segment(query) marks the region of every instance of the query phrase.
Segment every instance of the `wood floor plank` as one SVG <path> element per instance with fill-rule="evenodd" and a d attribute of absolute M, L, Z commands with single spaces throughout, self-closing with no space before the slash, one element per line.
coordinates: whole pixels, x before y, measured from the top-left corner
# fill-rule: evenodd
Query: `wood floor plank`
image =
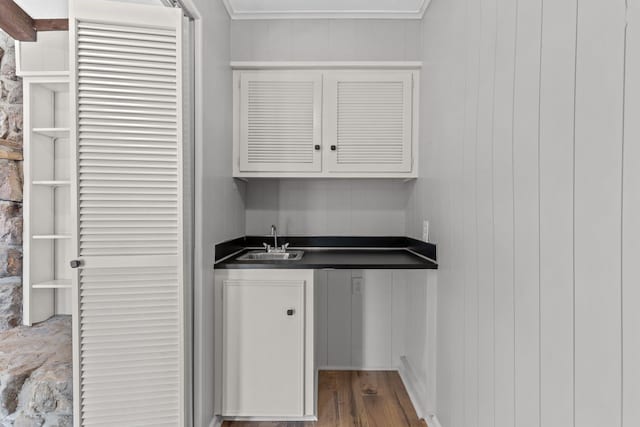
<path fill-rule="evenodd" d="M 319 375 L 318 406 L 318 422 L 225 422 L 222 427 L 427 427 L 426 422 L 418 417 L 400 377 L 396 371 L 321 371 Z"/>

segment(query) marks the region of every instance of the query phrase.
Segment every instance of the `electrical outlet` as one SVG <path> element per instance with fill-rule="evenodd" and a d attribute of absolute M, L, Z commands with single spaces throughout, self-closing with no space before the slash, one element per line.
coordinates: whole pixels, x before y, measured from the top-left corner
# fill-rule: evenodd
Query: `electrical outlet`
<path fill-rule="evenodd" d="M 352 279 L 352 294 L 355 295 L 361 295 L 362 291 L 362 278 L 355 277 L 353 278 Z"/>
<path fill-rule="evenodd" d="M 424 219 L 423 224 L 422 239 L 424 242 L 428 242 L 429 240 L 429 221 Z"/>

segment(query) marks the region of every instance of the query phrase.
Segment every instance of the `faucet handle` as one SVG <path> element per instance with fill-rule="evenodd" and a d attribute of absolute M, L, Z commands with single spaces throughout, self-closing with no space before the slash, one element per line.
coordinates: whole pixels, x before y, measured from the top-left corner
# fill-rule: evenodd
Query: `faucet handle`
<path fill-rule="evenodd" d="M 286 243 L 282 245 L 282 250 L 285 251 L 286 251 L 290 244 L 288 243 Z"/>
<path fill-rule="evenodd" d="M 263 246 L 267 252 L 269 252 L 271 247 L 265 242 L 263 242 Z"/>

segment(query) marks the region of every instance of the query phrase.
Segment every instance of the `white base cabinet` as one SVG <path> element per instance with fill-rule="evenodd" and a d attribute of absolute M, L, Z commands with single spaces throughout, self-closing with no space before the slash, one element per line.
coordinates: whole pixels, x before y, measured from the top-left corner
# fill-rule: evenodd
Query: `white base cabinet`
<path fill-rule="evenodd" d="M 216 272 L 216 289 L 218 312 L 217 338 L 220 356 L 217 376 L 220 390 L 219 413 L 228 418 L 278 419 L 282 420 L 307 419 L 315 414 L 314 392 L 315 388 L 313 336 L 313 270 L 221 270 Z"/>

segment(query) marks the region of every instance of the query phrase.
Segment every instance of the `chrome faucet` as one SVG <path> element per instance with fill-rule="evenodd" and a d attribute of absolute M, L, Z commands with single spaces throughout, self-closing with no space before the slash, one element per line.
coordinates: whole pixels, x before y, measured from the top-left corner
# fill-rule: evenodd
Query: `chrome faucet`
<path fill-rule="evenodd" d="M 277 249 L 278 247 L 278 242 L 277 229 L 275 225 L 271 225 L 271 235 L 273 236 L 274 240 L 274 248 Z"/>
<path fill-rule="evenodd" d="M 278 247 L 278 240 L 277 229 L 275 225 L 271 225 L 271 236 L 273 236 L 274 241 L 274 245 L 273 247 L 265 242 L 263 244 L 264 247 L 267 253 L 281 253 L 286 252 L 289 246 L 289 243 L 285 243 L 280 247 Z"/>

